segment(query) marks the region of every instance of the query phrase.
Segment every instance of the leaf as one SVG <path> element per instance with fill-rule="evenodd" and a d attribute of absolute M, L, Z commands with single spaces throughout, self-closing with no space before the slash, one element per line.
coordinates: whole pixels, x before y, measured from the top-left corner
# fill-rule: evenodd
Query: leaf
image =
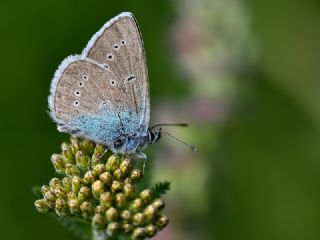
<path fill-rule="evenodd" d="M 156 183 L 154 187 L 152 188 L 153 194 L 153 198 L 157 198 L 164 194 L 171 189 L 170 188 L 171 183 L 168 181 L 163 181 L 165 182 L 160 182 Z"/>

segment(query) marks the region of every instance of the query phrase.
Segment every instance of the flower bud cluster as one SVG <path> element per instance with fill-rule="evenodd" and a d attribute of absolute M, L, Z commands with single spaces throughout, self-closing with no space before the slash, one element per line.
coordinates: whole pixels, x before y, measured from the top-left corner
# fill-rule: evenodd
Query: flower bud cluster
<path fill-rule="evenodd" d="M 120 156 L 116 155 L 104 154 L 105 147 L 87 140 L 81 140 L 77 138 L 71 138 L 71 143 L 63 143 L 61 147 L 63 153 L 59 154 L 53 154 L 51 160 L 57 173 L 64 176 L 61 178 L 52 178 L 48 185 L 41 186 L 41 191 L 43 198 L 35 201 L 35 207 L 39 212 L 44 213 L 51 211 L 55 211 L 58 216 L 70 219 L 74 218 L 79 220 L 79 217 L 92 224 L 92 227 L 99 231 L 104 231 L 109 235 L 113 236 L 118 234 L 131 235 L 133 239 L 141 239 L 153 237 L 157 232 L 165 227 L 168 223 L 168 218 L 160 212 L 164 207 L 164 201 L 160 198 L 155 198 L 151 189 L 146 189 L 138 193 L 135 186 L 142 178 L 142 171 L 138 169 L 134 169 L 134 160 L 130 157 L 124 155 L 120 161 Z"/>

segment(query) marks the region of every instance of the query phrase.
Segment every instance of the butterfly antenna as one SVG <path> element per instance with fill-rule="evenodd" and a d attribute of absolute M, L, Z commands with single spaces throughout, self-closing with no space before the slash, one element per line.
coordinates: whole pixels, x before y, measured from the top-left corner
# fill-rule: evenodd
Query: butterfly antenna
<path fill-rule="evenodd" d="M 162 126 L 175 126 L 186 127 L 189 125 L 186 123 L 177 123 L 169 124 L 171 123 L 167 124 L 157 124 L 151 127 L 151 129 Z"/>
<path fill-rule="evenodd" d="M 180 139 L 177 138 L 169 133 L 162 130 L 161 131 L 161 132 L 172 138 L 177 141 L 181 143 L 189 148 L 194 152 L 198 151 L 197 150 L 197 148 L 185 142 Z"/>

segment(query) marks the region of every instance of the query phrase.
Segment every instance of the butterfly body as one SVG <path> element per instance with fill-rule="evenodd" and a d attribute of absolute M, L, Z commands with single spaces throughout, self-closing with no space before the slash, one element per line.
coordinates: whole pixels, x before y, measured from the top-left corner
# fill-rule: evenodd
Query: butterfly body
<path fill-rule="evenodd" d="M 131 13 L 122 13 L 109 21 L 94 35 L 80 55 L 71 55 L 63 61 L 56 72 L 51 84 L 49 103 L 50 115 L 58 125 L 58 131 L 67 132 L 73 135 L 89 139 L 105 145 L 115 153 L 128 154 L 136 153 L 142 157 L 141 149 L 159 139 L 161 135 L 161 130 L 149 129 L 150 109 L 149 86 L 146 61 L 142 38 L 136 21 Z"/>

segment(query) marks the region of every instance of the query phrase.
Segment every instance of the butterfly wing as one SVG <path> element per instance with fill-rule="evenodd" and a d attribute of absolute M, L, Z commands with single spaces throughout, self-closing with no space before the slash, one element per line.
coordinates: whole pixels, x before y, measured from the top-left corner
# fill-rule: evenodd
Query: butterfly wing
<path fill-rule="evenodd" d="M 53 119 L 58 123 L 58 127 L 60 131 L 68 132 L 75 135 L 85 137 L 94 141 L 106 144 L 113 142 L 121 136 L 128 134 L 134 134 L 139 126 L 139 119 L 135 112 L 135 105 L 128 105 L 130 99 L 123 92 L 125 88 L 130 88 L 130 86 L 123 86 L 126 84 L 131 86 L 131 82 L 126 83 L 117 78 L 112 72 L 100 65 L 89 59 L 83 58 L 83 56 L 72 56 L 64 60 L 57 72 L 51 87 L 51 93 L 49 97 L 49 105 Z"/>
<path fill-rule="evenodd" d="M 150 114 L 149 93 L 147 70 L 144 50 L 142 41 L 138 27 L 132 14 L 123 13 L 106 23 L 91 39 L 81 56 L 71 56 L 64 60 L 58 69 L 52 82 L 49 100 L 49 106 L 52 118 L 58 123 L 60 131 L 68 132 L 75 135 L 82 136 L 106 144 L 114 142 L 121 136 L 132 135 L 136 133 L 145 133 L 148 127 Z"/>
<path fill-rule="evenodd" d="M 148 76 L 146 60 L 142 37 L 138 26 L 134 16 L 130 13 L 122 13 L 109 21 L 92 37 L 82 54 L 86 57 L 106 66 L 117 78 L 125 82 L 124 86 L 127 86 L 125 90 L 131 105 L 135 105 L 136 113 L 139 117 L 139 132 L 146 132 L 149 125 L 150 115 L 150 105 Z M 132 84 L 128 86 L 127 82 L 132 82 Z"/>

